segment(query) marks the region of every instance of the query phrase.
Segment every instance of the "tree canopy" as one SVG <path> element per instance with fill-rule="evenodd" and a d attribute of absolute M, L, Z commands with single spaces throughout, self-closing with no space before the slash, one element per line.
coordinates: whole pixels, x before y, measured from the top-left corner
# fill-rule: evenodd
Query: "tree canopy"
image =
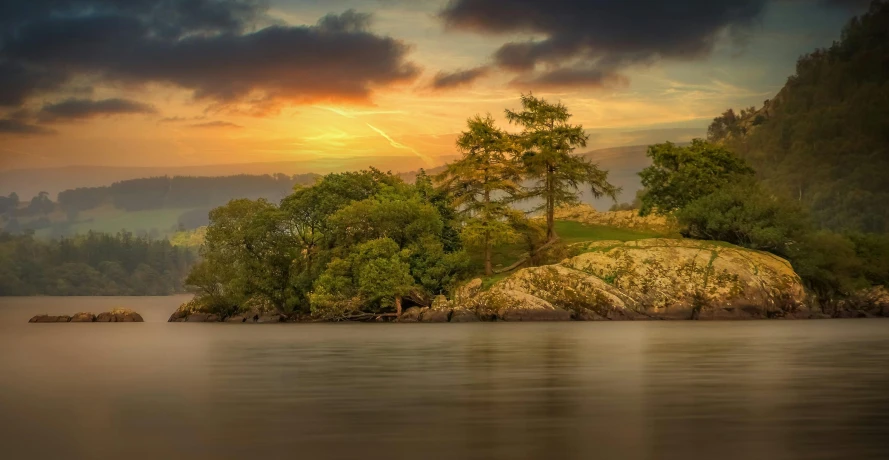
<path fill-rule="evenodd" d="M 653 212 L 668 214 L 684 207 L 690 203 L 713 192 L 730 183 L 741 180 L 746 176 L 751 176 L 755 172 L 744 161 L 723 147 L 711 144 L 696 138 L 689 146 L 679 146 L 669 142 L 650 146 L 647 153 L 653 164 L 639 173 L 644 188 L 640 198 L 642 216 Z"/>
<path fill-rule="evenodd" d="M 524 170 L 524 177 L 535 183 L 525 190 L 525 198 L 541 198 L 543 202 L 535 211 L 543 211 L 547 222 L 547 237 L 551 240 L 556 238 L 554 226 L 554 211 L 558 206 L 578 204 L 580 187 L 586 184 L 594 197 L 608 196 L 615 199 L 620 190 L 607 181 L 608 173 L 584 157 L 572 154 L 576 148 L 586 147 L 588 138 L 582 126 L 569 124 L 571 114 L 562 103 L 552 103 L 527 93 L 521 97 L 522 111 L 505 110 L 508 121 L 522 128 L 518 141 L 523 150 L 521 154 Z"/>

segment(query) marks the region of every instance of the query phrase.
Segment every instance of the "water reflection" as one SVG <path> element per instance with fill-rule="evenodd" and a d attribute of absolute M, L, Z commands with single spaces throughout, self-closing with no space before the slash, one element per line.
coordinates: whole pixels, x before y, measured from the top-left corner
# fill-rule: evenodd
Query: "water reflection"
<path fill-rule="evenodd" d="M 8 458 L 371 458 L 660 459 L 748 459 L 889 458 L 889 320 L 786 322 L 696 323 L 691 322 L 417 325 L 242 325 L 208 324 L 30 325 L 17 319 L 31 307 L 17 307 L 14 321 L 0 310 L 0 386 L 0 438 Z M 176 308 L 163 303 L 153 317 Z"/>

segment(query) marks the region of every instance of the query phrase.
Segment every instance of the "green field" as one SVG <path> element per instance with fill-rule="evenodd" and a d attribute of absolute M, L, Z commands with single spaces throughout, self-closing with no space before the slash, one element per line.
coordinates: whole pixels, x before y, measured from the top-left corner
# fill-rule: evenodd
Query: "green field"
<path fill-rule="evenodd" d="M 182 214 L 193 208 L 183 209 L 164 209 L 128 212 L 119 210 L 105 210 L 93 213 L 84 213 L 78 217 L 78 222 L 69 225 L 69 234 L 84 234 L 90 231 L 109 233 L 116 233 L 122 230 L 126 230 L 134 233 L 143 232 L 149 232 L 155 228 L 159 237 L 169 236 L 176 232 L 176 227 Z M 42 229 L 37 232 L 38 236 L 45 237 L 50 235 L 50 229 Z"/>

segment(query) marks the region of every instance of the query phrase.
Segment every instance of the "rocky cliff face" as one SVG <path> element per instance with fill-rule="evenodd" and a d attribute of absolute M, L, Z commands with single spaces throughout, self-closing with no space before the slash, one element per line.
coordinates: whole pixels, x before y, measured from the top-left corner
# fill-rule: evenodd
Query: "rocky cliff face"
<path fill-rule="evenodd" d="M 480 319 L 496 319 L 510 321 L 541 320 L 660 319 L 729 319 L 790 317 L 808 317 L 810 312 L 804 307 L 805 293 L 799 279 L 787 261 L 770 254 L 718 243 L 690 240 L 651 239 L 632 242 L 604 241 L 576 246 L 581 254 L 554 265 L 523 269 L 494 284 L 488 291 L 458 297 L 451 303 L 454 312 L 472 311 Z"/>

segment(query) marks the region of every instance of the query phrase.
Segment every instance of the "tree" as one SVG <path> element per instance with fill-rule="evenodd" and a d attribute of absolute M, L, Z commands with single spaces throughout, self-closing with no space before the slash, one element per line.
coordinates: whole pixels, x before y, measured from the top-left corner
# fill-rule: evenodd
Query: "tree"
<path fill-rule="evenodd" d="M 494 245 L 514 240 L 516 235 L 506 220 L 512 211 L 508 204 L 520 193 L 520 169 L 513 159 L 515 150 L 513 138 L 494 125 L 494 120 L 489 116 L 484 118 L 477 116 L 468 120 L 468 129 L 461 134 L 457 141 L 457 146 L 464 153 L 462 158 L 447 165 L 446 169 L 437 178 L 440 189 L 452 196 L 453 204 L 469 219 L 462 231 L 466 244 L 483 248 L 485 275 L 493 275 L 492 262 L 492 249 Z"/>
<path fill-rule="evenodd" d="M 568 123 L 571 115 L 562 103 L 553 104 L 529 94 L 521 97 L 522 111 L 506 111 L 507 120 L 523 129 L 518 141 L 524 151 L 521 156 L 525 178 L 532 180 L 536 183 L 525 191 L 525 198 L 540 198 L 544 202 L 534 210 L 545 212 L 547 226 L 547 238 L 551 241 L 557 238 L 554 227 L 554 211 L 557 206 L 579 204 L 578 196 L 581 185 L 587 184 L 594 197 L 608 196 L 615 199 L 619 189 L 607 181 L 607 171 L 599 169 L 597 165 L 582 157 L 572 154 L 577 147 L 585 147 L 588 138 L 582 126 Z"/>
<path fill-rule="evenodd" d="M 677 211 L 676 216 L 685 236 L 700 239 L 724 241 L 747 248 L 767 251 L 788 258 L 791 250 L 809 230 L 809 222 L 808 218 L 798 203 L 772 195 L 750 178 L 741 182 L 729 184 L 707 195 L 698 198 Z"/>
<path fill-rule="evenodd" d="M 647 155 L 652 161 L 652 165 L 639 172 L 644 190 L 641 200 L 640 214 L 645 215 L 655 212 L 661 214 L 670 214 L 695 200 L 714 192 L 724 185 L 753 175 L 754 171 L 741 159 L 721 146 L 714 145 L 696 138 L 689 146 L 678 146 L 669 142 L 649 146 Z"/>
<path fill-rule="evenodd" d="M 47 192 L 41 191 L 38 195 L 33 198 L 32 199 L 28 207 L 29 212 L 32 214 L 41 214 L 46 215 L 53 211 L 54 207 L 54 203 L 49 199 Z"/>
<path fill-rule="evenodd" d="M 397 243 L 389 238 L 379 238 L 359 244 L 344 258 L 336 258 L 331 261 L 315 283 L 313 291 L 310 296 L 313 314 L 330 319 L 338 319 L 366 311 L 378 313 L 391 309 L 400 317 L 402 310 L 402 298 L 410 293 L 416 286 L 414 279 L 411 275 L 408 260 L 410 251 L 400 249 Z"/>

